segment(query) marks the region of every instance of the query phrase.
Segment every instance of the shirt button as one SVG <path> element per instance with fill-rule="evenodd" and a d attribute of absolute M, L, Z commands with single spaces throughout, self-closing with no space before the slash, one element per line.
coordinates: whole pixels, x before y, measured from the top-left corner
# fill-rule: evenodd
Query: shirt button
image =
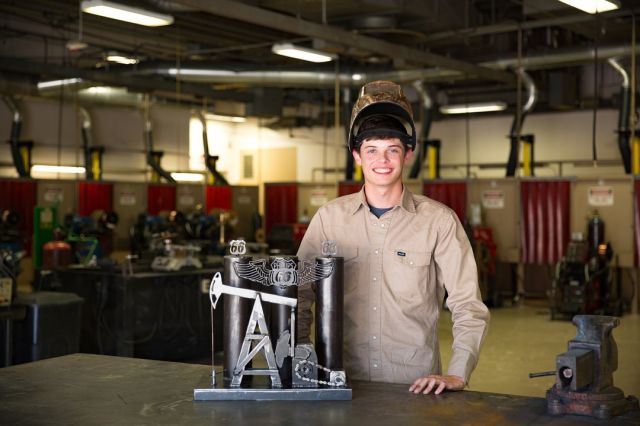
<path fill-rule="evenodd" d="M 377 307 L 375 305 L 373 308 L 374 311 L 377 311 Z"/>
<path fill-rule="evenodd" d="M 373 335 L 375 336 L 372 336 L 372 338 L 373 340 L 377 340 L 377 336 Z"/>
<path fill-rule="evenodd" d="M 373 277 L 373 281 L 377 281 L 377 277 Z"/>
<path fill-rule="evenodd" d="M 378 252 L 380 251 L 376 249 L 374 252 L 376 254 L 380 253 Z"/>
<path fill-rule="evenodd" d="M 383 224 L 379 225 L 383 228 L 386 226 Z"/>
<path fill-rule="evenodd" d="M 410 261 L 409 264 L 412 265 L 415 263 L 412 261 Z"/>
<path fill-rule="evenodd" d="M 373 366 L 374 368 L 378 368 L 378 364 L 376 363 L 374 363 Z"/>

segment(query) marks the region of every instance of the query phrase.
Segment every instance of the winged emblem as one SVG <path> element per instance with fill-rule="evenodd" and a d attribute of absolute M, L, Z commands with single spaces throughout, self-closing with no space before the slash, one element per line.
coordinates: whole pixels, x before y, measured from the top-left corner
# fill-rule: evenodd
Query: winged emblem
<path fill-rule="evenodd" d="M 296 262 L 292 259 L 276 257 L 272 261 L 268 268 L 267 265 L 267 259 L 262 259 L 245 263 L 234 263 L 233 266 L 235 271 L 238 276 L 261 284 L 267 286 L 277 285 L 283 287 L 295 285 L 299 286 L 305 284 L 329 277 L 332 274 L 334 266 L 332 263 L 325 264 L 303 260 Z"/>

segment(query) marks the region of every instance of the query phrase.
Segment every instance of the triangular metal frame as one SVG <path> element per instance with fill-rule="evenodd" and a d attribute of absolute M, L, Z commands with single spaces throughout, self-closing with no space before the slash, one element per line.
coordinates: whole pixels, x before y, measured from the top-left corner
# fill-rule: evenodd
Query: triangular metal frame
<path fill-rule="evenodd" d="M 240 387 L 244 375 L 269 375 L 271 380 L 272 387 L 277 388 L 283 387 L 277 366 L 272 344 L 265 318 L 259 293 L 255 300 L 249 321 L 247 325 L 244 341 L 234 370 L 231 385 L 233 387 Z M 268 367 L 267 369 L 249 368 L 245 368 L 248 363 L 257 355 L 260 350 L 263 350 Z M 251 349 L 253 341 L 257 341 L 257 344 Z M 257 325 L 259 332 L 255 333 Z"/>

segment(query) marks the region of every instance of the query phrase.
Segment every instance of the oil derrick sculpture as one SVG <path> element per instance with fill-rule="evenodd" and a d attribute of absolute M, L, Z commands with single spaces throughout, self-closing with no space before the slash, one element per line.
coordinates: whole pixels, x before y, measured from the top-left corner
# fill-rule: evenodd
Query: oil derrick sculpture
<path fill-rule="evenodd" d="M 216 380 L 214 371 L 211 387 L 194 390 L 194 400 L 340 400 L 351 399 L 351 389 L 347 387 L 346 375 L 342 367 L 343 259 L 335 256 L 335 244 L 331 241 L 323 243 L 323 255 L 312 262 L 289 257 L 276 257 L 254 260 L 247 256 L 244 241 L 231 241 L 230 256 L 225 257 L 224 275 L 227 283 L 223 283 L 221 273 L 214 274 L 210 288 L 210 297 L 213 310 L 224 293 L 224 352 L 223 381 Z M 316 288 L 316 345 L 295 343 L 296 315 L 298 286 L 313 284 Z M 251 363 L 258 354 L 263 354 L 267 367 L 254 368 Z M 246 376 L 266 376 L 269 380 L 261 382 Z"/>

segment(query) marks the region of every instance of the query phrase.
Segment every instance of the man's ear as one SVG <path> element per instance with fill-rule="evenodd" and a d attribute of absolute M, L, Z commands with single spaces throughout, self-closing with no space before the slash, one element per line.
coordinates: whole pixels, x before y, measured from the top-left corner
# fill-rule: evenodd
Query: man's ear
<path fill-rule="evenodd" d="M 362 166 L 361 158 L 357 149 L 353 149 L 352 152 L 352 156 L 353 154 L 354 159 L 359 166 Z"/>
<path fill-rule="evenodd" d="M 407 149 L 404 159 L 404 164 L 407 165 L 410 163 L 414 153 L 414 150 L 412 149 Z"/>

